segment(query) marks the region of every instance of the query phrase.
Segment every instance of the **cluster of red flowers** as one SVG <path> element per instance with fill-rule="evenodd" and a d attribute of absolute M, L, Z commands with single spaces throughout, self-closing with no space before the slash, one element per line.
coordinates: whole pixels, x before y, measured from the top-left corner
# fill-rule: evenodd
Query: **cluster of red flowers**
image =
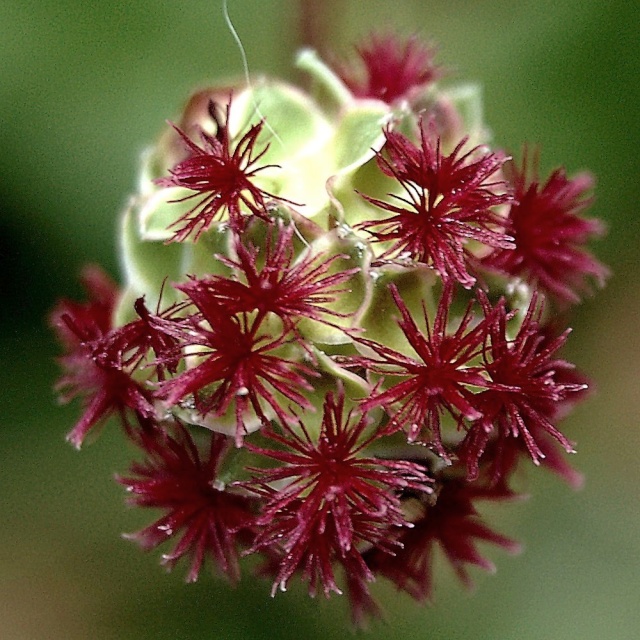
<path fill-rule="evenodd" d="M 211 133 L 202 130 L 200 145 L 176 127 L 185 153 L 156 184 L 162 188 L 186 188 L 195 205 L 169 226 L 169 243 L 198 243 L 210 228 L 223 225 L 230 238 L 228 255 L 216 255 L 221 273 L 188 276 L 171 286 L 178 302 L 151 312 L 142 296 L 134 301 L 136 319 L 116 327 L 113 320 L 119 293 L 115 285 L 95 268 L 85 272 L 88 303 L 60 302 L 51 319 L 65 349 L 59 386 L 64 401 L 80 395 L 85 411 L 67 438 L 77 447 L 113 414 L 144 457 L 118 480 L 127 487 L 134 505 L 163 509 L 161 518 L 132 537 L 148 550 L 175 539 L 174 549 L 162 557 L 169 568 L 185 555 L 190 561 L 188 580 L 196 580 L 206 558 L 233 581 L 240 577 L 239 556 L 260 553 L 275 593 L 296 574 L 309 584 L 310 593 L 348 591 L 355 621 L 380 612 L 367 584 L 381 575 L 420 601 L 432 597 L 432 557 L 439 544 L 462 580 L 468 584 L 467 564 L 491 570 L 492 565 L 475 547 L 479 540 L 516 552 L 518 544 L 488 528 L 475 508 L 478 501 L 512 499 L 511 476 L 522 458 L 545 465 L 574 485 L 580 480 L 561 455 L 574 446 L 555 424 L 586 392 L 585 380 L 557 355 L 569 332 L 556 331 L 552 312 L 577 302 L 593 278 L 601 284 L 607 272 L 583 247 L 602 227 L 578 216 L 589 202 L 590 177 L 569 178 L 559 169 L 543 184 L 506 157 L 461 141 L 445 154 L 437 125 L 427 114 L 416 117 L 414 138 L 387 123 L 374 162 L 382 180 L 396 185 L 387 197 L 359 194 L 379 216 L 355 224 L 353 232 L 373 247 L 369 273 L 393 305 L 391 317 L 398 339 L 389 345 L 336 305 L 361 269 L 340 267 L 344 255 L 315 250 L 300 234 L 295 202 L 261 189 L 255 177 L 264 169 L 278 169 L 261 161 L 268 148 L 259 146 L 262 120 L 236 139 L 229 132 L 230 104 L 209 103 Z M 376 37 L 358 50 L 364 70 L 339 70 L 356 97 L 413 105 L 418 93 L 440 76 L 431 49 L 390 37 Z M 386 272 L 417 268 L 435 279 L 439 298 L 433 313 L 425 300 L 414 303 Z M 526 283 L 533 292 L 522 308 L 515 308 L 487 284 L 492 280 Z M 319 325 L 343 333 L 344 341 L 320 349 L 310 328 Z M 274 212 L 289 210 L 288 221 Z"/>

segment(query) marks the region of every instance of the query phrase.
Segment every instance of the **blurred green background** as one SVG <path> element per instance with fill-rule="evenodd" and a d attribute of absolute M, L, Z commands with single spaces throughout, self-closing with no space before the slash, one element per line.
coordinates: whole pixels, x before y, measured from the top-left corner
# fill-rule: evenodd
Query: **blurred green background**
<path fill-rule="evenodd" d="M 332 638 L 349 637 L 345 604 L 340 598 L 309 600 L 301 587 L 271 600 L 267 585 L 247 577 L 235 591 L 206 573 L 197 585 L 184 585 L 181 569 L 168 576 L 157 566 L 158 554 L 146 557 L 118 535 L 146 523 L 150 515 L 124 510 L 122 489 L 112 480 L 113 471 L 126 469 L 131 453 L 115 429 L 106 429 L 100 441 L 79 454 L 64 443 L 64 436 L 77 417 L 77 407 L 57 408 L 50 387 L 58 372 L 53 360 L 57 350 L 43 318 L 58 296 L 80 297 L 76 274 L 84 262 L 99 262 L 116 276 L 115 226 L 118 214 L 135 183 L 137 155 L 179 108 L 193 87 L 241 72 L 241 55 L 224 23 L 220 0 L 154 0 L 87 2 L 79 0 L 0 0 L 0 288 L 0 345 L 3 409 L 0 415 L 0 637 L 7 640 Z M 607 289 L 577 311 L 567 356 L 597 381 L 597 394 L 563 425 L 579 445 L 574 464 L 588 476 L 585 488 L 576 494 L 543 471 L 528 469 L 529 502 L 508 505 L 490 514 L 498 529 L 527 543 L 525 553 L 516 559 L 488 551 L 498 566 L 498 576 L 477 573 L 477 591 L 471 595 L 461 590 L 440 562 L 435 607 L 420 607 L 382 585 L 374 587 L 389 614 L 387 624 L 374 623 L 367 638 L 580 639 L 636 639 L 640 625 L 640 394 L 639 383 L 640 263 L 639 188 L 640 14 L 637 3 L 612 0 L 433 0 L 312 1 L 336 51 L 348 54 L 351 40 L 374 29 L 418 30 L 440 44 L 440 60 L 461 78 L 483 82 L 487 117 L 497 143 L 518 154 L 524 141 L 541 144 L 544 171 L 565 163 L 570 173 L 588 167 L 598 176 L 597 201 L 591 213 L 607 220 L 611 233 L 594 248 L 615 272 Z M 289 63 L 302 38 L 298 25 L 298 3 L 291 0 L 229 0 L 229 11 L 246 49 L 250 70 L 295 77 Z"/>

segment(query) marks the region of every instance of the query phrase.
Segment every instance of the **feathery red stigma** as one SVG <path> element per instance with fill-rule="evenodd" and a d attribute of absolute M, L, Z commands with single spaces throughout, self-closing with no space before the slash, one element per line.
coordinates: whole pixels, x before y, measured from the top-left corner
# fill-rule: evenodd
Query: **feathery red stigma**
<path fill-rule="evenodd" d="M 257 139 L 261 133 L 264 122 L 253 125 L 235 144 L 231 138 L 228 125 L 230 104 L 227 104 L 224 122 L 218 114 L 218 104 L 210 102 L 209 113 L 218 129 L 213 136 L 201 129 L 201 147 L 177 127 L 173 126 L 189 150 L 189 156 L 175 165 L 170 171 L 170 176 L 156 180 L 157 184 L 164 187 L 182 187 L 194 192 L 178 201 L 197 199 L 196 205 L 168 228 L 176 230 L 170 240 L 181 242 L 192 236 L 195 241 L 207 230 L 216 219 L 221 220 L 226 213 L 231 229 L 239 231 L 244 228 L 246 215 L 253 215 L 270 222 L 267 205 L 270 200 L 280 200 L 277 196 L 261 189 L 253 182 L 258 173 L 275 165 L 261 165 L 260 161 L 268 149 L 268 145 L 260 151 L 256 150 Z"/>
<path fill-rule="evenodd" d="M 404 196 L 390 195 L 388 201 L 366 196 L 367 200 L 378 207 L 393 214 L 390 218 L 363 222 L 357 226 L 369 232 L 374 242 L 388 242 L 391 246 L 383 252 L 381 258 L 407 258 L 432 266 L 445 281 L 457 281 L 468 289 L 476 282 L 469 270 L 476 258 L 466 245 L 472 240 L 491 247 L 509 248 L 513 246 L 512 238 L 503 231 L 507 222 L 493 209 L 512 200 L 505 183 L 496 176 L 505 160 L 501 154 L 486 152 L 478 148 L 463 152 L 467 140 L 461 141 L 449 156 L 442 154 L 439 140 L 432 129 L 421 120 L 420 127 L 420 146 L 416 146 L 404 135 L 389 128 L 385 130 L 386 146 L 378 155 L 378 164 L 385 174 L 398 180 L 405 192 Z"/>

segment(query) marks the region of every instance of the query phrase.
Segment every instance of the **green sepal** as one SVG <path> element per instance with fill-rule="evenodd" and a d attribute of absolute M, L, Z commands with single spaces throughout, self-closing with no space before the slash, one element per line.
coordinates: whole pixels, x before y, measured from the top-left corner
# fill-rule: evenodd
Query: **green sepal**
<path fill-rule="evenodd" d="M 318 255 L 323 260 L 336 256 L 327 273 L 332 274 L 349 270 L 358 269 L 344 282 L 336 288 L 345 290 L 336 295 L 336 300 L 322 305 L 327 309 L 336 312 L 338 316 L 329 315 L 325 316 L 334 326 L 308 318 L 301 318 L 297 326 L 301 335 L 315 344 L 337 345 L 350 343 L 353 338 L 341 328 L 347 329 L 358 324 L 360 315 L 367 304 L 371 294 L 371 281 L 369 274 L 371 255 L 367 245 L 356 236 L 343 228 L 339 227 L 324 234 L 309 246 L 306 255 Z M 303 259 L 306 254 L 302 254 L 299 259 Z"/>
<path fill-rule="evenodd" d="M 419 326 L 425 309 L 430 319 L 435 316 L 438 296 L 440 292 L 439 280 L 433 270 L 425 265 L 416 265 L 409 268 L 396 265 L 387 265 L 373 272 L 373 291 L 367 308 L 358 325 L 364 330 L 363 337 L 377 342 L 397 351 L 409 354 L 413 352 L 397 322 L 400 312 L 388 288 L 392 283 L 397 287 L 399 294 L 410 313 L 416 319 Z"/>
<path fill-rule="evenodd" d="M 402 189 L 398 182 L 382 173 L 375 159 L 371 159 L 353 172 L 340 174 L 331 178 L 327 185 L 330 194 L 340 223 L 353 227 L 366 221 L 383 220 L 390 216 L 389 212 L 377 207 L 366 200 L 365 195 L 382 200 L 388 200 L 391 193 L 402 194 Z M 376 253 L 380 253 L 381 245 L 375 247 Z"/>
<path fill-rule="evenodd" d="M 321 349 L 314 348 L 312 354 L 316 370 L 320 375 L 312 381 L 313 391 L 305 395 L 312 404 L 315 410 L 311 411 L 307 410 L 299 417 L 312 439 L 316 440 L 320 432 L 323 415 L 323 406 L 327 393 L 333 393 L 336 397 L 338 393 L 338 382 L 343 386 L 345 397 L 345 419 L 348 412 L 352 410 L 356 410 L 361 400 L 367 397 L 370 392 L 369 386 L 365 380 L 351 371 L 339 365 Z"/>
<path fill-rule="evenodd" d="M 125 287 L 120 293 L 115 309 L 113 317 L 113 327 L 120 327 L 138 319 L 137 315 L 134 308 L 134 304 L 137 299 L 143 295 L 138 291 L 130 287 Z"/>
<path fill-rule="evenodd" d="M 211 275 L 218 275 L 228 277 L 232 270 L 219 259 L 218 255 L 229 256 L 232 239 L 232 234 L 228 226 L 223 223 L 217 223 L 199 237 L 198 241 L 194 243 L 189 242 L 181 243 L 182 251 L 181 271 L 182 275 L 181 280 L 185 279 L 187 275 L 201 278 Z"/>
<path fill-rule="evenodd" d="M 165 281 L 171 282 L 179 281 L 183 278 L 182 259 L 183 247 L 176 243 L 167 245 L 163 243 L 145 241 L 140 239 L 136 217 L 136 206 L 133 202 L 130 207 L 125 211 L 121 219 L 120 246 L 120 255 L 126 279 L 126 285 L 135 297 L 146 296 L 146 303 L 149 308 L 155 308 Z M 175 301 L 175 294 L 171 287 L 165 287 L 163 293 L 163 305 L 168 306 Z"/>
<path fill-rule="evenodd" d="M 334 173 L 346 173 L 361 166 L 373 157 L 384 145 L 384 126 L 389 122 L 391 115 L 389 107 L 380 101 L 368 100 L 360 100 L 352 104 L 342 112 L 330 146 L 333 154 Z"/>
<path fill-rule="evenodd" d="M 313 90 L 315 99 L 319 102 L 338 109 L 353 100 L 354 96 L 342 80 L 319 56 L 315 50 L 308 48 L 304 48 L 299 51 L 296 57 L 295 63 L 298 68 L 308 73 L 314 82 Z"/>
<path fill-rule="evenodd" d="M 166 241 L 172 238 L 177 229 L 172 226 L 183 216 L 193 209 L 198 203 L 197 198 L 190 198 L 195 192 L 181 187 L 168 187 L 157 189 L 147 196 L 141 199 L 137 214 L 138 218 L 140 236 L 145 240 L 158 241 Z"/>
<path fill-rule="evenodd" d="M 252 125 L 264 120 L 264 125 L 256 143 L 258 152 L 268 146 L 261 159 L 261 164 L 271 164 L 294 163 L 296 158 L 310 156 L 331 134 L 332 126 L 309 96 L 292 85 L 269 79 L 264 79 L 233 97 L 230 113 L 229 130 L 233 140 L 238 140 Z"/>

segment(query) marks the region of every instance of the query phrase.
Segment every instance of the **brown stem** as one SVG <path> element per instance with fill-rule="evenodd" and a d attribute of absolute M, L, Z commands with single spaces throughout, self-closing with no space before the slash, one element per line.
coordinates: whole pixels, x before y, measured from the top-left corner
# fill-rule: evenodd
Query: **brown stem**
<path fill-rule="evenodd" d="M 335 33 L 334 29 L 336 18 L 339 14 L 336 0 L 299 0 L 297 16 L 298 22 L 297 34 L 299 47 L 311 47 L 322 55 L 327 53 L 330 48 L 329 44 Z"/>

